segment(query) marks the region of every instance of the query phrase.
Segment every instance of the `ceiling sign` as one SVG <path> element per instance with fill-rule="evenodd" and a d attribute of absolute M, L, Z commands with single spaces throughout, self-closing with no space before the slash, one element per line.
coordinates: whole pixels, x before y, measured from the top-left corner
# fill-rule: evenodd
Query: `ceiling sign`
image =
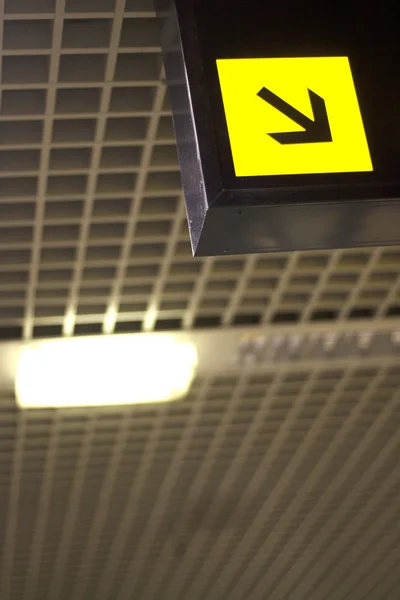
<path fill-rule="evenodd" d="M 347 0 L 345 13 L 339 3 L 316 3 L 312 0 L 290 4 L 290 19 L 286 2 L 268 3 L 263 0 L 155 0 L 163 23 L 163 54 L 170 102 L 172 109 L 193 250 L 196 255 L 210 255 L 400 244 L 400 84 L 398 30 L 396 19 L 391 19 L 383 2 L 361 12 L 357 0 Z"/>
<path fill-rule="evenodd" d="M 313 57 L 309 58 L 227 59 L 217 60 L 217 64 L 235 172 L 238 177 L 369 171 L 373 170 L 372 164 L 348 57 Z"/>

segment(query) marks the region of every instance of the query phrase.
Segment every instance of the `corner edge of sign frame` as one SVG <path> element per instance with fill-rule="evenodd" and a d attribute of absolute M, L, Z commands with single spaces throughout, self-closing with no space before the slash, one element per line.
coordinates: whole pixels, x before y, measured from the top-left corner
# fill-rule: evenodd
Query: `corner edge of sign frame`
<path fill-rule="evenodd" d="M 200 82 L 195 74 L 200 72 L 200 51 L 197 45 L 192 3 L 179 0 L 156 0 L 156 10 L 161 26 L 163 58 L 170 102 L 172 109 L 174 126 L 190 235 L 193 254 L 196 255 L 203 229 L 209 209 L 216 203 L 223 192 L 217 149 L 211 134 L 205 133 L 213 130 L 209 123 L 211 119 L 210 110 Z M 181 18 L 185 20 L 185 28 L 181 27 Z M 198 69 L 193 68 L 193 64 L 198 62 Z M 190 74 L 187 64 L 190 59 Z"/>

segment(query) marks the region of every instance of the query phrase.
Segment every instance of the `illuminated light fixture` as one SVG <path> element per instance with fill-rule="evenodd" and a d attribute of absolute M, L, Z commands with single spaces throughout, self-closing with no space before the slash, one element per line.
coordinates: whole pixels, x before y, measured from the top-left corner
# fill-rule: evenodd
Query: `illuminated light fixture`
<path fill-rule="evenodd" d="M 142 334 L 129 336 L 110 336 L 87 338 L 70 338 L 28 343 L 22 347 L 19 358 L 15 385 L 17 402 L 21 408 L 52 408 L 89 407 L 172 401 L 184 397 L 188 391 L 195 374 L 197 365 L 197 352 L 195 344 L 180 341 L 173 336 L 161 334 Z"/>

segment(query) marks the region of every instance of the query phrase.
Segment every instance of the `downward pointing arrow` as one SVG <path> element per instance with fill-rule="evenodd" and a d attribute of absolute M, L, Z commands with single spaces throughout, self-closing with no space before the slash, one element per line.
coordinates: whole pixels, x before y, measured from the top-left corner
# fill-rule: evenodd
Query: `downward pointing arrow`
<path fill-rule="evenodd" d="M 260 98 L 275 108 L 303 128 L 304 131 L 273 133 L 267 134 L 281 144 L 298 144 L 313 143 L 332 142 L 332 138 L 328 116 L 324 99 L 311 90 L 308 90 L 314 119 L 311 119 L 286 102 L 281 98 L 266 88 L 264 86 L 257 94 Z"/>

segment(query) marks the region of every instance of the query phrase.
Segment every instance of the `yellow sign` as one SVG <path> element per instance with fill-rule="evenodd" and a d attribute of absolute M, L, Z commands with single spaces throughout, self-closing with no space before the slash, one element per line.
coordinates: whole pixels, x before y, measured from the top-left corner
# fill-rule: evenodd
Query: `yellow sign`
<path fill-rule="evenodd" d="M 307 58 L 225 59 L 218 60 L 217 64 L 236 176 L 240 177 L 372 171 L 373 167 L 348 57 L 313 57 Z"/>

